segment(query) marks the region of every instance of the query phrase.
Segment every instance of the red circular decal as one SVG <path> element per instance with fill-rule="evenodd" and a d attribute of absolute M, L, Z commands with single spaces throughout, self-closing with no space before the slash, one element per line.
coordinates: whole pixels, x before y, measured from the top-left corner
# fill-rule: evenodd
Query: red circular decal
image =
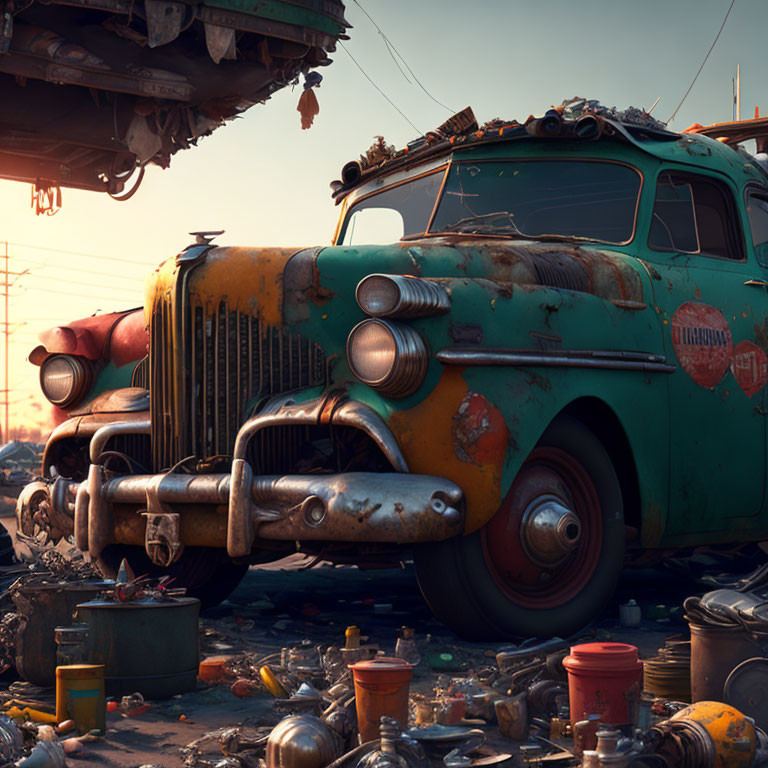
<path fill-rule="evenodd" d="M 673 346 L 679 363 L 685 372 L 699 385 L 712 389 L 720 382 L 730 366 L 732 354 L 732 338 L 727 322 L 720 310 L 706 304 L 687 302 L 678 308 L 671 320 Z"/>
<path fill-rule="evenodd" d="M 731 369 L 740 387 L 750 398 L 764 386 L 768 377 L 768 357 L 762 349 L 752 342 L 746 340 L 739 343 L 733 350 L 733 359 L 731 365 Z"/>

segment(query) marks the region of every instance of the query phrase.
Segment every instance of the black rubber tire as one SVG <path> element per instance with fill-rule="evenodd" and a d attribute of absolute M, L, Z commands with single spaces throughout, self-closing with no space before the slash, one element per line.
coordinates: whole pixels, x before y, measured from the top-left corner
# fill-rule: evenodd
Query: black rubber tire
<path fill-rule="evenodd" d="M 7 529 L 1 522 L 0 525 L 0 566 L 9 566 L 14 565 L 17 561 L 14 549 L 14 542 Z"/>
<path fill-rule="evenodd" d="M 179 559 L 166 569 L 154 564 L 148 557 L 144 548 L 136 546 L 110 545 L 101 554 L 101 564 L 106 576 L 113 578 L 123 558 L 127 560 L 136 576 L 147 575 L 155 579 L 166 575 L 174 577 L 173 586 L 186 587 L 188 595 L 200 599 L 202 609 L 217 605 L 226 599 L 238 586 L 248 569 L 248 565 L 233 562 L 223 549 L 208 547 L 186 547 Z"/>
<path fill-rule="evenodd" d="M 516 604 L 498 585 L 489 570 L 482 542 L 482 530 L 446 541 L 421 545 L 415 549 L 414 558 L 418 581 L 423 595 L 435 617 L 463 638 L 473 640 L 509 640 L 522 637 L 548 638 L 554 635 L 567 636 L 583 628 L 599 614 L 614 591 L 623 565 L 625 534 L 621 488 L 609 455 L 599 439 L 583 423 L 568 417 L 559 417 L 544 433 L 537 445 L 561 449 L 577 459 L 589 475 L 597 493 L 603 525 L 603 539 L 596 568 L 584 589 L 568 602 L 556 608 L 537 610 Z"/>

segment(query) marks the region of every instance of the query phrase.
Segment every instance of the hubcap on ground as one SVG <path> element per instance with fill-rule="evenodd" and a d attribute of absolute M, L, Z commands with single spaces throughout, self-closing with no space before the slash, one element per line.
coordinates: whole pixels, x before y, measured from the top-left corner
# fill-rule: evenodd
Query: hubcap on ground
<path fill-rule="evenodd" d="M 495 582 L 512 601 L 523 607 L 542 610 L 559 607 L 572 599 L 589 583 L 599 560 L 603 538 L 601 509 L 598 495 L 591 477 L 578 460 L 565 451 L 552 447 L 537 447 L 531 454 L 519 472 L 510 490 L 496 514 L 483 530 L 483 546 L 487 565 Z"/>

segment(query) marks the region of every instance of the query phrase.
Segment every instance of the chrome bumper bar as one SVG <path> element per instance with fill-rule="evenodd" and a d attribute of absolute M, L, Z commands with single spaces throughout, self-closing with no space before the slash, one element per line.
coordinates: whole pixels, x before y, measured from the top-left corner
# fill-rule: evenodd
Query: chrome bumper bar
<path fill-rule="evenodd" d="M 149 556 L 162 565 L 171 563 L 184 546 L 179 539 L 179 518 L 185 504 L 227 506 L 227 552 L 232 557 L 248 557 L 257 537 L 265 540 L 412 543 L 445 540 L 463 531 L 462 490 L 450 481 L 434 476 L 409 474 L 399 446 L 380 416 L 364 404 L 325 397 L 298 405 L 288 397 L 280 397 L 243 425 L 237 436 L 230 474 L 172 474 L 112 476 L 104 467 L 102 454 L 111 436 L 149 433 L 149 423 L 145 418 L 112 423 L 97 430 L 91 439 L 89 479 L 81 483 L 58 479 L 50 492 L 51 503 L 74 499 L 74 533 L 77 546 L 97 559 L 105 547 L 114 541 L 114 504 L 138 505 L 147 519 L 146 545 Z M 264 427 L 322 423 L 352 426 L 369 433 L 392 465 L 394 472 L 269 476 L 255 475 L 246 457 L 248 441 Z"/>

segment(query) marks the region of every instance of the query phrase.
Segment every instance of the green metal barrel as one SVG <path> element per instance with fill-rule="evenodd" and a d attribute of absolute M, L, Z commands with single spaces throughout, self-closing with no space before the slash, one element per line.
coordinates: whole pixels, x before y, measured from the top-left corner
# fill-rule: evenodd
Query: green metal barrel
<path fill-rule="evenodd" d="M 199 664 L 198 632 L 199 600 L 187 597 L 173 600 L 159 600 L 151 599 L 121 603 L 94 600 L 77 606 L 77 620 L 89 626 L 88 663 L 105 665 L 105 689 L 108 696 L 121 696 L 139 692 L 146 698 L 165 698 L 195 690 Z"/>

